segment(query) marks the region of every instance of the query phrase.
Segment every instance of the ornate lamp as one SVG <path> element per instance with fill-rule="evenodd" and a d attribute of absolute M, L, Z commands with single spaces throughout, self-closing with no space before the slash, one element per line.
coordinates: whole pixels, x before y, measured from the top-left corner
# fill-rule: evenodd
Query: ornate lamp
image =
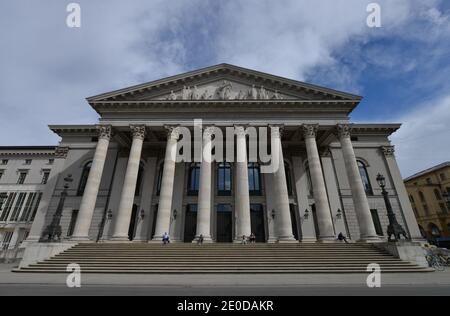
<path fill-rule="evenodd" d="M 379 173 L 376 178 L 377 182 L 382 190 L 382 193 L 384 200 L 386 206 L 389 223 L 387 231 L 388 235 L 388 240 L 391 241 L 391 236 L 394 235 L 394 241 L 400 240 L 401 235 L 408 239 L 406 232 L 398 222 L 395 213 L 393 212 L 391 204 L 389 200 L 388 193 L 385 189 L 386 182 L 384 176 Z"/>

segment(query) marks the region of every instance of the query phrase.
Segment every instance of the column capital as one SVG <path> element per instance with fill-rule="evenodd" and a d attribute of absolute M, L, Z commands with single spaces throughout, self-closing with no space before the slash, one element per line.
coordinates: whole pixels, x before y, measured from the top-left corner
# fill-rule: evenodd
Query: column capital
<path fill-rule="evenodd" d="M 348 124 L 337 124 L 336 127 L 336 133 L 339 138 L 350 138 L 351 136 L 351 131 L 352 129 L 350 125 Z"/>
<path fill-rule="evenodd" d="M 243 137 L 247 135 L 246 130 L 246 125 L 234 125 L 235 133 L 238 137 L 239 136 Z"/>
<path fill-rule="evenodd" d="M 68 153 L 69 151 L 69 147 L 65 147 L 57 146 L 55 150 L 55 158 L 58 158 L 63 159 L 67 158 Z"/>
<path fill-rule="evenodd" d="M 98 133 L 98 138 L 101 139 L 105 139 L 110 140 L 110 139 L 112 135 L 112 129 L 111 125 L 98 125 L 96 126 Z"/>
<path fill-rule="evenodd" d="M 303 124 L 302 126 L 303 134 L 304 138 L 314 138 L 316 137 L 319 125 L 320 124 Z"/>
<path fill-rule="evenodd" d="M 143 140 L 145 137 L 146 129 L 145 125 L 130 125 L 130 128 L 132 132 L 133 136 L 133 138 L 137 138 Z"/>
<path fill-rule="evenodd" d="M 393 146 L 381 146 L 380 148 L 382 152 L 386 157 L 390 156 L 394 156 L 395 151 L 395 147 Z"/>
<path fill-rule="evenodd" d="M 180 136 L 180 132 L 179 131 L 178 126 L 172 125 L 165 125 L 164 128 L 166 129 L 168 141 L 169 139 L 173 139 L 178 140 L 179 136 Z"/>
<path fill-rule="evenodd" d="M 268 126 L 271 130 L 271 135 L 275 136 L 273 137 L 281 138 L 281 137 L 283 134 L 284 129 L 284 125 L 280 124 L 272 124 Z"/>

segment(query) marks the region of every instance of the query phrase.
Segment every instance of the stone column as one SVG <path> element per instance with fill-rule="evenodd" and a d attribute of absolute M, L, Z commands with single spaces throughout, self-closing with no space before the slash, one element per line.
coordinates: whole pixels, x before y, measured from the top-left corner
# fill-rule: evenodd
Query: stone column
<path fill-rule="evenodd" d="M 170 127 L 168 129 L 168 138 L 166 148 L 161 187 L 160 194 L 156 224 L 155 229 L 155 233 L 153 237 L 153 241 L 160 242 L 165 232 L 169 233 L 170 228 L 172 200 L 173 192 L 176 161 L 177 149 L 177 143 L 179 136 L 178 128 Z"/>
<path fill-rule="evenodd" d="M 340 141 L 344 159 L 345 167 L 351 188 L 354 206 L 360 231 L 360 241 L 378 241 L 379 237 L 377 236 L 371 214 L 369 205 L 360 174 L 350 136 L 351 129 L 349 125 L 345 124 L 337 124 L 337 133 Z"/>
<path fill-rule="evenodd" d="M 271 136 L 272 152 L 272 160 L 275 155 L 278 155 L 278 167 L 273 176 L 274 191 L 276 200 L 275 217 L 274 219 L 278 238 L 278 242 L 296 242 L 292 232 L 292 225 L 290 211 L 289 198 L 286 179 L 283 154 L 281 140 L 281 132 L 279 126 L 271 126 Z M 271 190 L 271 187 L 266 189 Z"/>
<path fill-rule="evenodd" d="M 316 208 L 319 233 L 319 241 L 334 241 L 336 237 L 335 234 L 326 189 L 320 159 L 316 142 L 316 136 L 318 128 L 318 125 L 303 125 L 304 138 L 307 152 L 308 162 L 313 190 L 314 199 Z"/>
<path fill-rule="evenodd" d="M 237 149 L 235 168 L 236 168 L 235 195 L 236 230 L 235 237 L 235 242 L 242 242 L 242 235 L 251 236 L 251 227 L 250 204 L 249 192 L 248 173 L 248 169 L 247 148 L 245 127 L 241 126 L 235 126 L 236 140 L 236 151 Z"/>
<path fill-rule="evenodd" d="M 334 226 L 337 234 L 341 232 L 346 236 L 348 236 L 347 229 L 346 230 L 344 211 L 340 200 L 334 167 L 333 164 L 331 151 L 328 147 L 327 149 L 321 152 L 321 159 L 324 177 L 328 194 L 329 204 L 331 208 L 331 212 L 334 223 Z M 338 218 L 338 209 L 341 209 L 340 218 Z"/>
<path fill-rule="evenodd" d="M 382 146 L 380 149 L 384 155 L 385 159 L 392 181 L 394 187 L 396 191 L 401 209 L 402 209 L 403 217 L 407 227 L 406 228 L 409 233 L 411 239 L 414 241 L 424 242 L 424 238 L 422 236 L 415 216 L 410 203 L 407 191 L 404 184 L 399 168 L 394 155 L 395 150 L 394 146 Z"/>
<path fill-rule="evenodd" d="M 195 240 L 198 240 L 199 236 L 203 234 L 204 242 L 211 242 L 211 197 L 212 183 L 211 179 L 212 157 L 212 130 L 206 129 L 203 134 L 202 156 L 202 160 L 200 168 L 200 178 L 198 200 L 198 204 L 197 223 Z"/>
<path fill-rule="evenodd" d="M 157 157 L 148 157 L 146 163 L 143 179 L 142 189 L 140 193 L 141 198 L 140 201 L 140 206 L 139 210 L 144 210 L 144 218 L 139 217 L 137 222 L 134 241 L 139 241 L 144 242 L 148 241 L 148 237 L 150 226 L 150 216 L 154 185 L 156 177 L 156 171 Z"/>
<path fill-rule="evenodd" d="M 44 190 L 42 193 L 42 197 L 36 214 L 32 225 L 30 231 L 28 238 L 22 243 L 22 247 L 25 247 L 28 243 L 37 242 L 40 240 L 41 236 L 45 227 L 46 221 L 45 221 L 48 208 L 57 184 L 60 173 L 64 168 L 65 163 L 69 149 L 68 147 L 58 147 L 55 151 L 55 159 L 52 167 L 50 173 L 50 175 Z"/>
<path fill-rule="evenodd" d="M 99 137 L 91 168 L 89 174 L 84 193 L 81 201 L 79 213 L 72 238 L 71 239 L 75 241 L 85 241 L 89 240 L 89 231 L 100 186 L 105 162 L 106 158 L 111 135 L 111 126 L 99 126 Z"/>
<path fill-rule="evenodd" d="M 133 134 L 133 138 L 124 181 L 122 189 L 121 197 L 117 214 L 114 220 L 115 220 L 114 231 L 111 240 L 116 241 L 128 241 L 129 239 L 128 232 L 131 219 L 133 203 L 134 201 L 138 175 L 143 143 L 145 135 L 145 126 L 130 126 Z"/>
<path fill-rule="evenodd" d="M 295 178 L 295 187 L 300 216 L 301 230 L 302 234 L 301 239 L 302 242 L 313 242 L 317 241 L 314 224 L 314 220 L 312 215 L 305 217 L 306 210 L 308 210 L 308 214 L 311 214 L 311 210 L 309 205 L 308 196 L 308 192 L 309 192 L 307 176 L 301 156 L 298 154 L 292 157 L 293 166 L 293 170 Z"/>

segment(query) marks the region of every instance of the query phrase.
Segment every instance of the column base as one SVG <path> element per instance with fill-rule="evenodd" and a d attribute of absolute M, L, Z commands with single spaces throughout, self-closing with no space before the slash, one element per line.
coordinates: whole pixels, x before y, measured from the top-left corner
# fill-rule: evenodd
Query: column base
<path fill-rule="evenodd" d="M 73 236 L 68 240 L 71 242 L 95 242 L 92 239 L 86 236 Z"/>
<path fill-rule="evenodd" d="M 284 237 L 279 237 L 277 241 L 277 243 L 296 243 L 300 242 L 293 237 L 294 236 L 282 236 Z"/>
<path fill-rule="evenodd" d="M 299 241 L 302 243 L 315 243 L 317 242 L 317 238 L 311 237 L 305 237 L 307 238 L 303 238 Z"/>
<path fill-rule="evenodd" d="M 274 236 L 270 237 L 269 238 L 267 241 L 267 243 L 272 244 L 277 242 L 278 241 L 277 237 L 272 237 Z"/>
<path fill-rule="evenodd" d="M 119 243 L 129 243 L 133 241 L 130 241 L 128 236 L 114 236 L 110 238 L 108 242 Z"/>
<path fill-rule="evenodd" d="M 334 236 L 320 236 L 317 240 L 317 242 L 324 243 L 334 243 L 334 242 L 338 241 L 336 237 Z"/>
<path fill-rule="evenodd" d="M 203 236 L 203 243 L 213 243 L 213 241 L 211 237 L 212 236 Z M 194 241 L 193 239 L 192 243 L 198 243 L 199 237 L 200 236 L 195 236 Z"/>

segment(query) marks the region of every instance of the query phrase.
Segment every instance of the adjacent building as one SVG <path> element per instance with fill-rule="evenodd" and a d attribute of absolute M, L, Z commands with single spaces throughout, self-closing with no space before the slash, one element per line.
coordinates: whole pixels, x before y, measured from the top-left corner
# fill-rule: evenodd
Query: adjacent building
<path fill-rule="evenodd" d="M 27 238 L 34 219 L 50 174 L 53 167 L 55 154 L 55 146 L 29 146 L 27 147 L 0 147 L 0 259 L 10 259 L 16 257 L 19 246 L 23 240 Z"/>
<path fill-rule="evenodd" d="M 436 241 L 441 241 L 450 240 L 450 204 L 448 198 L 450 191 L 450 162 L 445 162 L 417 173 L 409 177 L 404 180 L 414 212 L 418 222 L 422 235 L 429 240 Z"/>

